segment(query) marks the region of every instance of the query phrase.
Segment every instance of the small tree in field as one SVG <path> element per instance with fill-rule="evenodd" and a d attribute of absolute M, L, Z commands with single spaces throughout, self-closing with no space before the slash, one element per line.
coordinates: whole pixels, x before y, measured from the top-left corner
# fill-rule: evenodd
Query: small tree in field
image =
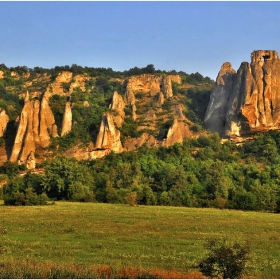
<path fill-rule="evenodd" d="M 237 243 L 232 244 L 225 240 L 218 240 L 214 239 L 209 241 L 204 247 L 210 251 L 208 257 L 201 261 L 198 266 L 200 271 L 204 275 L 208 277 L 215 278 L 232 279 L 236 279 L 241 278 L 244 272 L 245 266 L 249 258 L 249 247 L 246 245 L 241 245 Z"/>

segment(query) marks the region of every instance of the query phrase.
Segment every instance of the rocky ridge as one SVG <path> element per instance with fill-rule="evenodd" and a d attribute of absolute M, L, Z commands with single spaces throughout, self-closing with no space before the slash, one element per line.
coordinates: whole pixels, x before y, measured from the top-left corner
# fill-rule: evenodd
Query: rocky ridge
<path fill-rule="evenodd" d="M 186 118 L 183 112 L 184 107 L 180 102 L 180 98 L 173 95 L 172 82 L 181 83 L 180 75 L 150 74 L 144 74 L 117 81 L 127 85 L 123 96 L 115 90 L 112 96 L 111 102 L 106 111 L 100 116 L 101 120 L 96 135 L 88 145 L 76 145 L 65 152 L 66 156 L 84 160 L 101 158 L 113 151 L 119 153 L 123 151 L 130 151 L 145 144 L 149 146 L 170 146 L 177 142 L 181 142 L 186 138 L 196 136 L 189 130 L 193 123 Z M 81 94 L 91 93 L 93 86 L 89 89 L 85 83 L 90 79 L 95 79 L 85 75 L 78 75 L 74 76 L 72 72 L 62 71 L 52 83 L 49 75 L 38 75 L 31 81 L 25 82 L 24 88 L 34 88 L 34 91 L 19 94 L 24 100 L 24 105 L 16 124 L 16 133 L 11 153 L 9 160 L 13 162 L 25 163 L 29 169 L 35 168 L 36 164 L 55 154 L 54 150 L 49 150 L 53 138 L 63 137 L 72 131 L 74 126 L 79 124 L 73 122 L 73 109 L 82 107 L 90 109 L 91 103 L 86 100 L 79 101 L 76 96 L 77 104 L 70 99 L 77 88 Z M 66 97 L 65 105 L 61 125 L 61 130 L 59 130 L 49 100 L 55 95 Z M 131 119 L 136 126 L 134 133 L 137 136 L 131 136 L 124 134 L 124 130 Z M 0 114 L 2 129 L 4 133 L 8 120 L 3 109 Z M 43 81 L 47 86 L 40 94 L 35 84 Z M 14 77 L 21 78 L 17 73 L 12 73 Z M 57 131 L 61 131 L 60 136 Z"/>

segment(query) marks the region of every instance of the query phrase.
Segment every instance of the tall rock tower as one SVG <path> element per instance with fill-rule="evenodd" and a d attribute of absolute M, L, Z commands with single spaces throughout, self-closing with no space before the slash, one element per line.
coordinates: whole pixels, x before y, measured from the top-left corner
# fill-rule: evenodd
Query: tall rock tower
<path fill-rule="evenodd" d="M 263 131 L 280 128 L 280 61 L 277 52 L 272 50 L 258 50 L 251 53 L 251 63 L 246 62 L 242 62 L 236 74 L 232 68 L 230 63 L 224 63 L 217 77 L 216 84 L 211 93 L 210 100 L 206 113 L 204 121 L 208 129 L 213 132 L 218 132 L 222 136 L 240 136 L 253 133 L 259 131 Z"/>

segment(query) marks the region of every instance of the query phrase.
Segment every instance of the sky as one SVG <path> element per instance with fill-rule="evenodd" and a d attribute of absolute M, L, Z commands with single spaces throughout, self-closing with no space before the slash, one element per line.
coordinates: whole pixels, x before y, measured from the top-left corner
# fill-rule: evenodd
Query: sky
<path fill-rule="evenodd" d="M 198 72 L 215 80 L 223 62 L 230 62 L 236 71 L 244 60 L 250 63 L 250 54 L 255 50 L 277 50 L 280 54 L 280 2 L 223 2 L 155 1 L 134 1 L 76 2 L 72 1 L 52 2 L 0 2 L 0 64 L 4 63 L 7 67 L 24 66 L 31 68 L 37 66 L 47 68 L 76 64 L 82 66 L 111 68 L 116 71 L 123 71 L 135 67 L 145 67 L 149 64 L 153 64 L 155 69 L 183 71 L 189 74 Z"/>

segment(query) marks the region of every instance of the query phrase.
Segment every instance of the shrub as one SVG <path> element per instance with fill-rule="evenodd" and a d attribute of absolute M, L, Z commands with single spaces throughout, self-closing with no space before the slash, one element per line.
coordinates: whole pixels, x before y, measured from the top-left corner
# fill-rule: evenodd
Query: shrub
<path fill-rule="evenodd" d="M 213 202 L 213 205 L 215 208 L 224 209 L 227 202 L 227 200 L 221 197 L 217 197 Z"/>
<path fill-rule="evenodd" d="M 244 272 L 245 266 L 249 258 L 249 247 L 246 245 L 241 245 L 237 243 L 230 244 L 229 242 L 224 239 L 222 240 L 213 239 L 209 241 L 204 247 L 210 251 L 208 257 L 201 261 L 198 266 L 200 271 L 206 276 L 213 278 L 213 277 L 218 278 L 222 277 L 224 279 L 234 279 L 241 278 Z"/>
<path fill-rule="evenodd" d="M 248 192 L 245 192 L 241 193 L 237 193 L 235 197 L 233 199 L 233 204 L 235 209 L 246 210 L 255 210 L 256 208 L 256 196 L 252 193 Z"/>
<path fill-rule="evenodd" d="M 190 130 L 194 132 L 201 132 L 203 129 L 201 125 L 199 124 L 194 124 L 194 125 L 190 127 Z"/>
<path fill-rule="evenodd" d="M 41 205 L 46 205 L 49 199 L 45 193 L 38 195 L 30 188 L 25 189 L 27 190 L 21 192 L 19 191 L 18 191 L 4 195 L 4 204 L 7 205 L 22 206 Z"/>
<path fill-rule="evenodd" d="M 126 199 L 127 203 L 131 206 L 136 206 L 137 204 L 137 192 L 132 192 L 128 194 L 127 193 Z"/>

